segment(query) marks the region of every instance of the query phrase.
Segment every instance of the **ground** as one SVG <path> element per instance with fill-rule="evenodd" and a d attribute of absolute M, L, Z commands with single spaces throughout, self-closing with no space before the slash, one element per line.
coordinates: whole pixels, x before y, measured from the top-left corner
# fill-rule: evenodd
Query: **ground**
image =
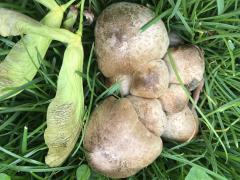
<path fill-rule="evenodd" d="M 165 23 L 168 31 L 174 31 L 187 42 L 201 47 L 205 51 L 206 72 L 204 78 L 205 84 L 198 103 L 198 113 L 201 121 L 199 134 L 193 141 L 182 144 L 174 142 L 164 142 L 164 149 L 160 157 L 152 164 L 129 179 L 185 179 L 192 167 L 199 176 L 206 173 L 215 179 L 238 179 L 240 175 L 240 150 L 239 146 L 240 138 L 240 50 L 240 0 L 234 0 L 160 0 L 136 0 L 130 2 L 136 2 L 152 8 L 156 13 L 156 17 L 149 25 L 161 17 Z M 46 126 L 46 112 L 48 104 L 55 95 L 57 75 L 61 66 L 61 62 L 65 46 L 55 40 L 51 45 L 38 73 L 32 82 L 25 86 L 25 90 L 17 96 L 3 101 L 0 97 L 0 172 L 8 175 L 15 179 L 74 179 L 78 167 L 83 164 L 87 164 L 82 147 L 82 138 L 79 139 L 73 153 L 61 167 L 55 168 L 49 168 L 44 163 L 44 158 L 47 152 L 47 148 L 44 142 L 43 133 Z M 84 74 L 83 72 L 86 111 L 90 113 L 97 103 L 109 95 L 117 92 L 116 87 L 108 89 L 102 84 L 103 80 L 101 75 L 97 68 L 95 56 L 92 50 L 94 40 L 93 33 L 94 24 L 85 23 L 83 30 L 83 42 L 85 54 L 84 61 Z M 0 7 L 10 8 L 28 15 L 39 20 L 47 13 L 47 9 L 32 0 L 1 0 Z M 117 0 L 86 0 L 85 9 L 94 13 L 95 17 L 107 6 Z M 21 37 L 7 38 L 0 37 L 0 58 L 2 61 L 14 44 Z M 92 171 L 91 172 L 91 179 L 108 179 Z M 64 1 L 58 0 L 59 4 Z"/>

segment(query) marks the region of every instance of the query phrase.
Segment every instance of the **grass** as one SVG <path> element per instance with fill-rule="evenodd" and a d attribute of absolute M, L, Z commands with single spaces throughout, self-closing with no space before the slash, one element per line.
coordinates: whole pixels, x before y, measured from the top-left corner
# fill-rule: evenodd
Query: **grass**
<path fill-rule="evenodd" d="M 136 0 L 130 1 L 146 5 L 153 9 L 156 13 L 156 17 L 141 29 L 144 30 L 155 22 L 162 18 L 169 31 L 173 30 L 187 42 L 197 45 L 204 49 L 206 62 L 205 85 L 199 101 L 197 107 L 201 122 L 199 135 L 194 140 L 188 143 L 181 144 L 173 142 L 164 142 L 164 149 L 160 157 L 148 167 L 129 179 L 184 179 L 192 167 L 198 167 L 216 179 L 238 179 L 240 175 L 240 68 L 240 2 L 236 0 L 174 0 Z M 73 153 L 61 167 L 49 168 L 44 163 L 44 158 L 47 152 L 47 148 L 44 142 L 43 133 L 46 126 L 46 108 L 55 94 L 56 88 L 56 81 L 63 57 L 64 45 L 54 41 L 51 46 L 35 79 L 22 87 L 24 91 L 17 96 L 4 101 L 0 98 L 0 173 L 8 174 L 13 179 L 74 179 L 78 167 L 86 162 L 82 146 L 82 138 L 80 138 Z M 118 86 L 114 86 L 108 89 L 104 86 L 101 74 L 97 68 L 96 60 L 93 52 L 94 42 L 93 32 L 94 24 L 90 25 L 86 24 L 83 29 L 83 40 L 85 53 L 84 76 L 84 86 L 86 106 L 86 120 L 88 120 L 90 113 L 98 102 L 110 95 L 118 92 Z M 11 8 L 29 15 L 39 20 L 46 14 L 47 10 L 32 0 L 1 0 L 0 7 Z M 93 11 L 96 17 L 107 6 L 117 0 L 86 0 L 85 8 Z M 0 60 L 4 58 L 14 44 L 20 38 L 6 38 L 0 37 Z M 92 179 L 108 179 L 92 171 L 91 173 Z"/>

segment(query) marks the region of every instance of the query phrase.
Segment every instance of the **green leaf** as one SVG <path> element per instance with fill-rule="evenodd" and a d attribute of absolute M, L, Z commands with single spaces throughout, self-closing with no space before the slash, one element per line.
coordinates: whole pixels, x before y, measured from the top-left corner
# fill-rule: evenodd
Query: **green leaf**
<path fill-rule="evenodd" d="M 107 177 L 96 172 L 92 172 L 91 175 L 90 179 L 88 180 L 108 180 L 108 178 Z"/>
<path fill-rule="evenodd" d="M 205 171 L 200 168 L 196 167 L 192 167 L 185 179 L 186 180 L 213 180 Z"/>
<path fill-rule="evenodd" d="M 221 15 L 224 11 L 224 0 L 217 0 L 218 16 L 219 15 Z"/>
<path fill-rule="evenodd" d="M 8 176 L 8 175 L 4 173 L 0 173 L 0 180 L 11 180 L 10 176 Z"/>
<path fill-rule="evenodd" d="M 90 169 L 87 165 L 84 164 L 82 165 L 77 169 L 76 174 L 77 180 L 88 180 L 89 179 L 91 174 L 91 170 Z"/>

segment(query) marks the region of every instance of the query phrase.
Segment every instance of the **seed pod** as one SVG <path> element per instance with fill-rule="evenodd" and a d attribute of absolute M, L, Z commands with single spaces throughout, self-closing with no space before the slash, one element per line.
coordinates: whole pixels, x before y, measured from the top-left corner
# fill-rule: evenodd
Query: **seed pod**
<path fill-rule="evenodd" d="M 166 29 L 162 21 L 159 21 L 143 32 L 140 31 L 141 27 L 147 23 L 150 20 L 155 17 L 155 13 L 148 8 L 134 3 L 123 2 L 119 2 L 111 5 L 106 8 L 101 14 L 98 18 L 96 23 L 95 30 L 95 41 L 96 47 L 95 47 L 99 68 L 103 74 L 107 77 L 113 77 L 124 74 L 131 74 L 134 70 L 139 68 L 143 64 L 149 61 L 156 59 L 162 58 L 165 54 L 169 45 L 169 41 Z"/>
<path fill-rule="evenodd" d="M 170 85 L 167 91 L 161 96 L 160 96 L 159 100 L 160 100 L 164 110 L 165 111 L 169 114 L 171 114 L 176 113 L 181 111 L 187 106 L 188 102 L 188 97 L 187 95 L 181 86 L 182 85 L 174 84 L 170 84 Z"/>
<path fill-rule="evenodd" d="M 118 100 L 113 97 L 109 97 L 102 102 L 94 111 L 89 121 L 84 139 L 84 147 L 87 152 L 87 160 L 93 169 L 103 174 L 112 178 L 122 178 L 130 176 L 136 173 L 141 169 L 153 162 L 159 155 L 162 149 L 162 143 L 161 138 L 155 135 L 146 128 L 140 120 L 132 104 L 127 97 Z"/>
<path fill-rule="evenodd" d="M 11 93 L 12 89 L 13 88 L 21 86 L 33 79 L 37 72 L 41 62 L 39 57 L 43 58 L 44 57 L 49 46 L 51 42 L 51 38 L 45 37 L 39 35 L 33 34 L 29 34 L 24 36 L 20 41 L 16 43 L 4 60 L 0 64 L 0 97 Z M 56 3 L 54 0 L 49 0 L 47 1 L 41 0 L 41 3 L 47 2 L 47 6 L 50 3 L 49 7 L 51 10 L 44 18 L 41 22 L 46 25 L 53 27 L 60 27 L 62 20 L 64 11 L 69 5 L 69 3 L 60 7 Z M 18 20 L 13 18 L 16 16 L 23 19 L 26 18 L 27 20 L 31 19 L 19 13 L 4 9 L 0 9 L 0 14 L 6 14 L 3 16 L 7 17 L 7 14 L 10 18 L 11 22 L 6 23 L 6 26 L 1 26 L 0 30 L 3 35 L 10 35 L 9 34 L 14 35 L 13 31 L 18 26 L 11 21 L 16 21 Z M 9 98 L 21 92 L 20 90 L 14 94 L 5 98 Z M 4 17 L 0 17 L 0 21 L 4 21 Z M 31 22 L 34 20 L 30 20 Z"/>
<path fill-rule="evenodd" d="M 19 13 L 15 11 L 2 8 L 0 8 L 0 18 L 1 26 L 3 27 L 0 32 L 1 37 L 2 36 L 15 36 L 25 34 L 33 34 L 40 35 L 44 37 L 46 37 L 66 43 L 70 43 L 74 42 L 78 37 L 79 40 L 79 36 L 65 29 L 63 29 L 55 28 L 44 25 L 41 23 L 23 14 Z M 70 0 L 66 5 L 70 5 L 68 4 L 72 2 L 75 0 Z M 66 7 L 65 4 L 62 9 L 63 9 L 67 8 Z M 13 17 L 17 19 L 11 21 L 12 18 L 13 20 Z"/>
<path fill-rule="evenodd" d="M 182 142 L 189 141 L 195 137 L 198 131 L 199 121 L 196 115 L 190 110 L 188 106 L 186 106 L 183 110 L 183 111 L 173 114 L 167 116 L 167 124 L 164 132 L 162 136 L 163 138 Z"/>
<path fill-rule="evenodd" d="M 203 78 L 205 64 L 202 50 L 196 46 L 179 46 L 176 48 L 171 48 L 172 52 L 171 54 L 173 59 L 176 66 L 176 69 L 179 74 L 180 77 L 184 84 L 188 87 L 190 91 L 194 90 L 196 88 Z M 169 68 L 170 74 L 170 83 L 180 84 L 171 65 L 170 60 L 168 55 L 166 55 L 164 59 L 167 63 Z"/>
<path fill-rule="evenodd" d="M 133 76 L 130 91 L 131 94 L 136 96 L 148 98 L 158 98 L 163 94 L 165 93 L 168 87 L 169 83 L 169 72 L 167 66 L 163 60 L 154 60 L 156 61 L 151 61 L 144 65 L 133 74 Z"/>
<path fill-rule="evenodd" d="M 9 36 L 14 36 L 21 35 L 22 33 L 21 29 L 23 28 L 25 24 L 29 24 L 33 26 L 38 26 L 39 24 L 31 18 L 20 13 L 16 12 L 13 13 L 13 12 L 14 11 L 3 8 L 0 8 L 0 16 L 1 14 L 0 22 L 1 26 L 0 31 L 0 35 L 4 37 Z"/>
<path fill-rule="evenodd" d="M 81 120 L 82 120 L 84 112 L 84 97 L 82 83 L 82 78 L 76 72 L 82 72 L 83 58 L 83 50 L 80 42 L 77 41 L 68 45 L 67 49 L 65 50 L 63 62 L 59 75 L 58 79 L 56 96 L 50 104 L 47 111 L 47 128 L 44 134 L 45 141 L 49 149 L 48 154 L 45 160 L 47 164 L 51 167 L 59 166 L 63 163 L 71 152 L 79 136 L 82 124 Z"/>

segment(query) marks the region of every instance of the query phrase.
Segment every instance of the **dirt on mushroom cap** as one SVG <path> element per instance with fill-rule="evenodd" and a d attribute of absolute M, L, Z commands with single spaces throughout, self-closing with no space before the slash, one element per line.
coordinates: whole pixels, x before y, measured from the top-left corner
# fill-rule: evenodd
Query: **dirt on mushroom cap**
<path fill-rule="evenodd" d="M 166 64 L 163 60 L 159 59 L 159 60 L 150 61 L 142 66 L 133 74 L 131 87 L 130 90 L 131 94 L 136 96 L 148 98 L 158 98 L 166 92 L 169 84 L 169 72 Z"/>
<path fill-rule="evenodd" d="M 159 21 L 143 32 L 140 32 L 140 28 L 144 25 L 155 16 L 153 11 L 148 8 L 134 3 L 120 2 L 121 3 L 116 3 L 106 8 L 98 18 L 95 29 L 95 35 L 96 51 L 99 68 L 106 77 L 112 77 L 121 74 L 129 74 L 140 65 L 148 61 L 161 58 L 164 56 L 167 51 L 169 43 L 168 35 L 165 27 L 162 21 Z"/>
<path fill-rule="evenodd" d="M 94 111 L 89 122 L 84 139 L 84 148 L 88 151 L 87 155 L 89 164 L 97 171 L 107 176 L 114 178 L 122 178 L 130 176 L 136 173 L 140 170 L 154 161 L 162 151 L 162 143 L 161 138 L 156 136 L 147 129 L 138 118 L 137 114 L 131 103 L 126 97 L 118 100 L 112 97 L 109 97 L 100 105 Z"/>

